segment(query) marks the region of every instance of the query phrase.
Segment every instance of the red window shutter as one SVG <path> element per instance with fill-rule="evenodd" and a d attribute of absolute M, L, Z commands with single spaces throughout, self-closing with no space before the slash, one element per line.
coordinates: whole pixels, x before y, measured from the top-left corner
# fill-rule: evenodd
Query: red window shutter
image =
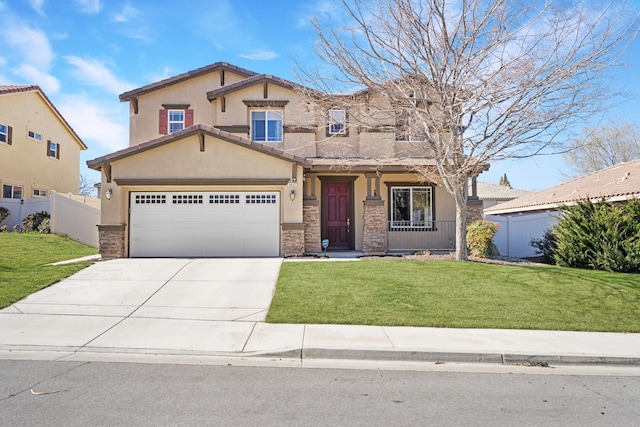
<path fill-rule="evenodd" d="M 60 157 L 60 144 L 56 144 L 56 159 L 59 159 Z"/>
<path fill-rule="evenodd" d="M 49 149 L 51 142 L 51 140 L 47 140 L 46 147 L 46 156 L 49 157 Z"/>
<path fill-rule="evenodd" d="M 12 145 L 12 128 L 11 126 L 7 126 L 7 143 L 8 145 Z"/>
<path fill-rule="evenodd" d="M 159 110 L 159 134 L 163 134 L 164 135 L 168 134 L 168 110 L 164 109 L 160 109 L 162 110 Z"/>
<path fill-rule="evenodd" d="M 185 128 L 187 128 L 194 125 L 194 112 L 192 109 L 188 109 L 186 110 L 185 111 Z"/>

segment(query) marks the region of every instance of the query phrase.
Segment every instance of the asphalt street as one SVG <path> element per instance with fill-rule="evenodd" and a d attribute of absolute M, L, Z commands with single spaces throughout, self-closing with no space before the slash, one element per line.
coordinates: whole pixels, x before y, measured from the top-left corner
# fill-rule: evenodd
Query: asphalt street
<path fill-rule="evenodd" d="M 640 377 L 616 375 L 604 376 L 518 374 L 508 373 L 413 372 L 409 371 L 316 369 L 77 362 L 25 361 L 0 361 L 0 424 L 14 426 L 52 425 L 77 426 L 117 425 L 158 426 L 206 425 L 247 426 L 349 425 L 353 426 L 428 425 L 432 426 L 489 425 L 521 426 L 538 425 L 588 426 L 636 425 L 640 416 Z"/>

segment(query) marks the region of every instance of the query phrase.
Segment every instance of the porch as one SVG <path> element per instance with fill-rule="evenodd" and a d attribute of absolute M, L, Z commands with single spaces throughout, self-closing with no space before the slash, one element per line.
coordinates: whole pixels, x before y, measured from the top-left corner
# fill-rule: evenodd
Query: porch
<path fill-rule="evenodd" d="M 455 221 L 428 221 L 422 227 L 408 226 L 397 221 L 388 221 L 387 226 L 387 251 L 419 251 L 423 250 L 438 251 L 455 251 Z"/>

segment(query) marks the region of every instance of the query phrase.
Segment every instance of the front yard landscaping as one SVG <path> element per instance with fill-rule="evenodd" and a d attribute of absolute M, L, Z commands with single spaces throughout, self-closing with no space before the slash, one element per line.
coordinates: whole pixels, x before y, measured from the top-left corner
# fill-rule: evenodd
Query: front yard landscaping
<path fill-rule="evenodd" d="M 91 262 L 85 262 L 56 266 L 50 266 L 45 264 L 96 254 L 97 249 L 86 246 L 59 235 L 31 233 L 0 233 L 0 308 L 6 307 L 30 294 L 48 286 L 88 266 Z"/>
<path fill-rule="evenodd" d="M 471 328 L 489 328 L 629 332 L 640 332 L 640 275 L 616 273 L 535 265 L 510 266 L 472 262 L 389 260 L 365 260 L 355 262 L 297 262 L 283 263 L 275 294 L 266 321 L 272 323 L 345 324 Z"/>

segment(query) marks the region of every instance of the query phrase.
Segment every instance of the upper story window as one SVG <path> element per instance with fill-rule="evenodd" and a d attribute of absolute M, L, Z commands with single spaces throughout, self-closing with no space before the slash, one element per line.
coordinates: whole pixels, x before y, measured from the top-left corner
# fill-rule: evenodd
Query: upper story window
<path fill-rule="evenodd" d="M 332 109 L 328 111 L 328 135 L 347 135 L 346 118 L 346 110 L 340 109 Z"/>
<path fill-rule="evenodd" d="M 168 127 L 169 133 L 172 133 L 181 130 L 185 128 L 185 114 L 184 110 L 168 110 Z"/>
<path fill-rule="evenodd" d="M 41 133 L 40 135 L 40 133 L 29 130 L 28 133 L 28 137 L 37 141 L 39 141 L 41 142 L 43 138 Z"/>
<path fill-rule="evenodd" d="M 33 196 L 36 197 L 45 197 L 47 196 L 47 192 L 46 190 L 38 189 L 34 189 L 33 192 Z"/>
<path fill-rule="evenodd" d="M 60 157 L 60 144 L 50 141 L 48 141 L 47 146 L 47 156 L 52 158 L 59 159 Z"/>
<path fill-rule="evenodd" d="M 0 143 L 2 143 L 10 145 L 12 144 L 11 137 L 11 127 L 7 125 L 0 123 Z"/>
<path fill-rule="evenodd" d="M 251 111 L 251 132 L 252 140 L 258 142 L 283 142 L 283 111 L 277 110 L 270 110 L 266 111 Z"/>
<path fill-rule="evenodd" d="M 189 127 L 193 125 L 194 117 L 194 110 L 188 108 L 189 105 L 175 104 L 163 104 L 164 108 L 159 111 L 159 133 L 164 135 L 176 132 Z"/>
<path fill-rule="evenodd" d="M 18 199 L 22 199 L 23 191 L 23 187 L 19 186 L 9 185 L 4 184 L 6 185 L 3 185 L 3 190 L 2 197 L 5 198 Z"/>
<path fill-rule="evenodd" d="M 391 187 L 391 228 L 394 229 L 431 229 L 433 222 L 433 212 L 432 187 Z"/>

